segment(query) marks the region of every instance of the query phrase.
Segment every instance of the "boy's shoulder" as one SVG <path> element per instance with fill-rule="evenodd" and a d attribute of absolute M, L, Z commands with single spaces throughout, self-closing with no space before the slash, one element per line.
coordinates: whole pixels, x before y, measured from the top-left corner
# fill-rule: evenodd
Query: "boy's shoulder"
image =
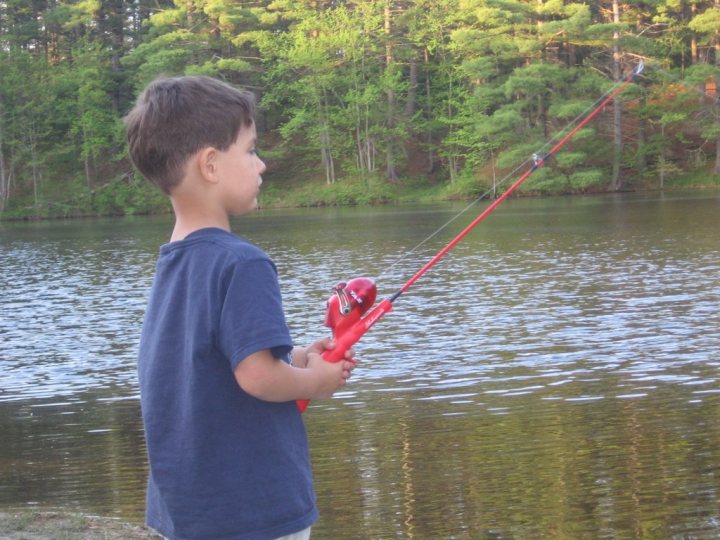
<path fill-rule="evenodd" d="M 212 253 L 240 260 L 269 259 L 268 255 L 259 247 L 247 240 L 228 231 L 218 228 L 204 228 L 193 232 L 182 240 L 163 245 L 161 249 L 161 256 L 180 251 L 183 252 L 187 251 L 205 257 Z"/>
<path fill-rule="evenodd" d="M 274 262 L 262 249 L 243 238 L 222 229 L 208 228 L 193 232 L 184 239 L 161 246 L 155 274 L 154 288 L 158 288 L 175 290 L 179 289 L 206 290 L 218 284 L 225 287 L 238 278 L 244 282 L 252 281 L 257 276 L 267 277 L 269 273 L 277 276 L 277 268 Z"/>

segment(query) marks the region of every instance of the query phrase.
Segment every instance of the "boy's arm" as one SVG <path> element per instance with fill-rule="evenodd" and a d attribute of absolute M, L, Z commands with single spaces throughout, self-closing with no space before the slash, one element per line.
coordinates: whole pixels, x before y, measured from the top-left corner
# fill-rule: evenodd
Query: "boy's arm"
<path fill-rule="evenodd" d="M 354 366 L 350 358 L 334 363 L 323 361 L 320 355 L 323 349 L 332 347 L 325 340 L 320 348 L 315 345 L 307 349 L 297 347 L 292 351 L 299 367 L 292 366 L 274 357 L 269 350 L 263 350 L 252 354 L 239 362 L 234 372 L 237 382 L 245 392 L 261 400 L 276 402 L 283 402 L 301 399 L 326 399 L 331 397 L 338 389 L 344 385 Z"/>
<path fill-rule="evenodd" d="M 291 365 L 298 367 L 303 368 L 307 366 L 307 351 L 305 347 L 295 346 L 291 352 L 291 356 L 292 360 Z"/>

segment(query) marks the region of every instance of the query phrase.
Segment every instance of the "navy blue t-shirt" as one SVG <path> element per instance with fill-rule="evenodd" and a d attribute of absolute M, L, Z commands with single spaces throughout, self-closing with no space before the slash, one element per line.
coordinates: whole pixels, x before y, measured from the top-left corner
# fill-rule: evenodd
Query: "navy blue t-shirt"
<path fill-rule="evenodd" d="M 150 467 L 147 498 L 147 524 L 170 539 L 267 540 L 308 528 L 318 518 L 305 428 L 295 402 L 273 403 L 259 400 L 241 390 L 232 371 L 247 355 L 266 349 L 287 362 L 292 343 L 283 312 L 275 265 L 261 249 L 222 229 L 208 228 L 189 235 L 186 239 L 162 246 L 143 326 L 138 364 L 142 409 Z"/>

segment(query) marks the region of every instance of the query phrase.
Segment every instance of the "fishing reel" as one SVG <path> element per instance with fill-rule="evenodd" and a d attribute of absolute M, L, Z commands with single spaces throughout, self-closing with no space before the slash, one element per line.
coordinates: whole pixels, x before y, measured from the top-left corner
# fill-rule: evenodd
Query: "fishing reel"
<path fill-rule="evenodd" d="M 333 289 L 333 293 L 326 303 L 325 325 L 331 329 L 336 345 L 333 349 L 325 350 L 322 355 L 323 360 L 333 363 L 342 360 L 347 350 L 362 337 L 379 318 L 392 309 L 391 301 L 386 299 L 364 318 L 363 317 L 375 302 L 377 293 L 376 284 L 372 279 L 362 277 L 353 279 L 347 282 L 339 282 Z M 301 413 L 305 411 L 309 403 L 307 399 L 297 400 L 297 407 Z"/>
<path fill-rule="evenodd" d="M 372 307 L 376 300 L 377 290 L 375 282 L 371 278 L 359 277 L 346 282 L 339 282 L 333 289 L 333 293 L 326 303 L 325 326 L 330 328 L 335 338 L 343 335 L 350 328 L 363 317 L 366 312 Z"/>

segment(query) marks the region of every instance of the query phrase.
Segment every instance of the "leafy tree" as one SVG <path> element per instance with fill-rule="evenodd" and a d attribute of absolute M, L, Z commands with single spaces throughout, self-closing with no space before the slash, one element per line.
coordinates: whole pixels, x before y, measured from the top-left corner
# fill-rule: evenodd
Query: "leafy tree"
<path fill-rule="evenodd" d="M 652 171 L 665 183 L 672 173 L 694 170 L 713 160 L 711 170 L 720 175 L 720 115 L 717 92 L 720 51 L 720 0 L 595 0 L 588 2 L 561 0 L 267 0 L 251 3 L 223 0 L 3 0 L 0 11 L 0 208 L 20 214 L 27 205 L 36 214 L 90 200 L 88 212 L 144 211 L 156 205 L 135 183 L 119 181 L 130 169 L 120 137 L 120 120 L 140 88 L 160 74 L 206 73 L 254 90 L 262 99 L 257 128 L 281 166 L 306 165 L 298 174 L 308 179 L 322 176 L 329 185 L 360 176 L 368 189 L 377 177 L 396 184 L 417 173 L 452 186 L 450 192 L 470 194 L 483 190 L 544 145 L 611 86 L 619 83 L 640 58 L 650 66 L 646 73 L 535 176 L 528 189 L 569 192 L 632 187 Z M 350 191 L 334 186 L 343 201 Z"/>
<path fill-rule="evenodd" d="M 695 97 L 699 103 L 691 117 L 699 129 L 700 135 L 703 139 L 700 149 L 706 146 L 714 150 L 715 158 L 713 169 L 713 174 L 720 174 L 720 103 L 717 96 L 717 90 L 720 86 L 720 65 L 696 64 L 687 71 L 686 82 L 702 90 Z"/>
<path fill-rule="evenodd" d="M 3 132 L 5 171 L 6 191 L 14 185 L 17 190 L 31 193 L 34 206 L 38 207 L 42 193 L 42 184 L 45 177 L 45 149 L 46 137 L 50 131 L 51 104 L 45 91 L 48 87 L 48 71 L 42 58 L 30 52 L 21 50 L 7 56 L 0 89 Z M 9 193 L 5 193 L 5 200 L 9 200 Z"/>
<path fill-rule="evenodd" d="M 97 44 L 81 42 L 74 50 L 72 72 L 76 81 L 77 109 L 71 124 L 70 132 L 79 139 L 80 155 L 83 161 L 84 172 L 88 188 L 92 190 L 96 174 L 98 158 L 112 159 L 112 151 L 120 145 L 117 136 L 120 131 L 118 115 L 113 113 L 113 96 L 107 92 L 113 85 L 108 81 L 113 71 L 112 67 L 108 68 L 107 62 L 112 63 L 112 58 L 103 61 L 106 53 Z"/>

